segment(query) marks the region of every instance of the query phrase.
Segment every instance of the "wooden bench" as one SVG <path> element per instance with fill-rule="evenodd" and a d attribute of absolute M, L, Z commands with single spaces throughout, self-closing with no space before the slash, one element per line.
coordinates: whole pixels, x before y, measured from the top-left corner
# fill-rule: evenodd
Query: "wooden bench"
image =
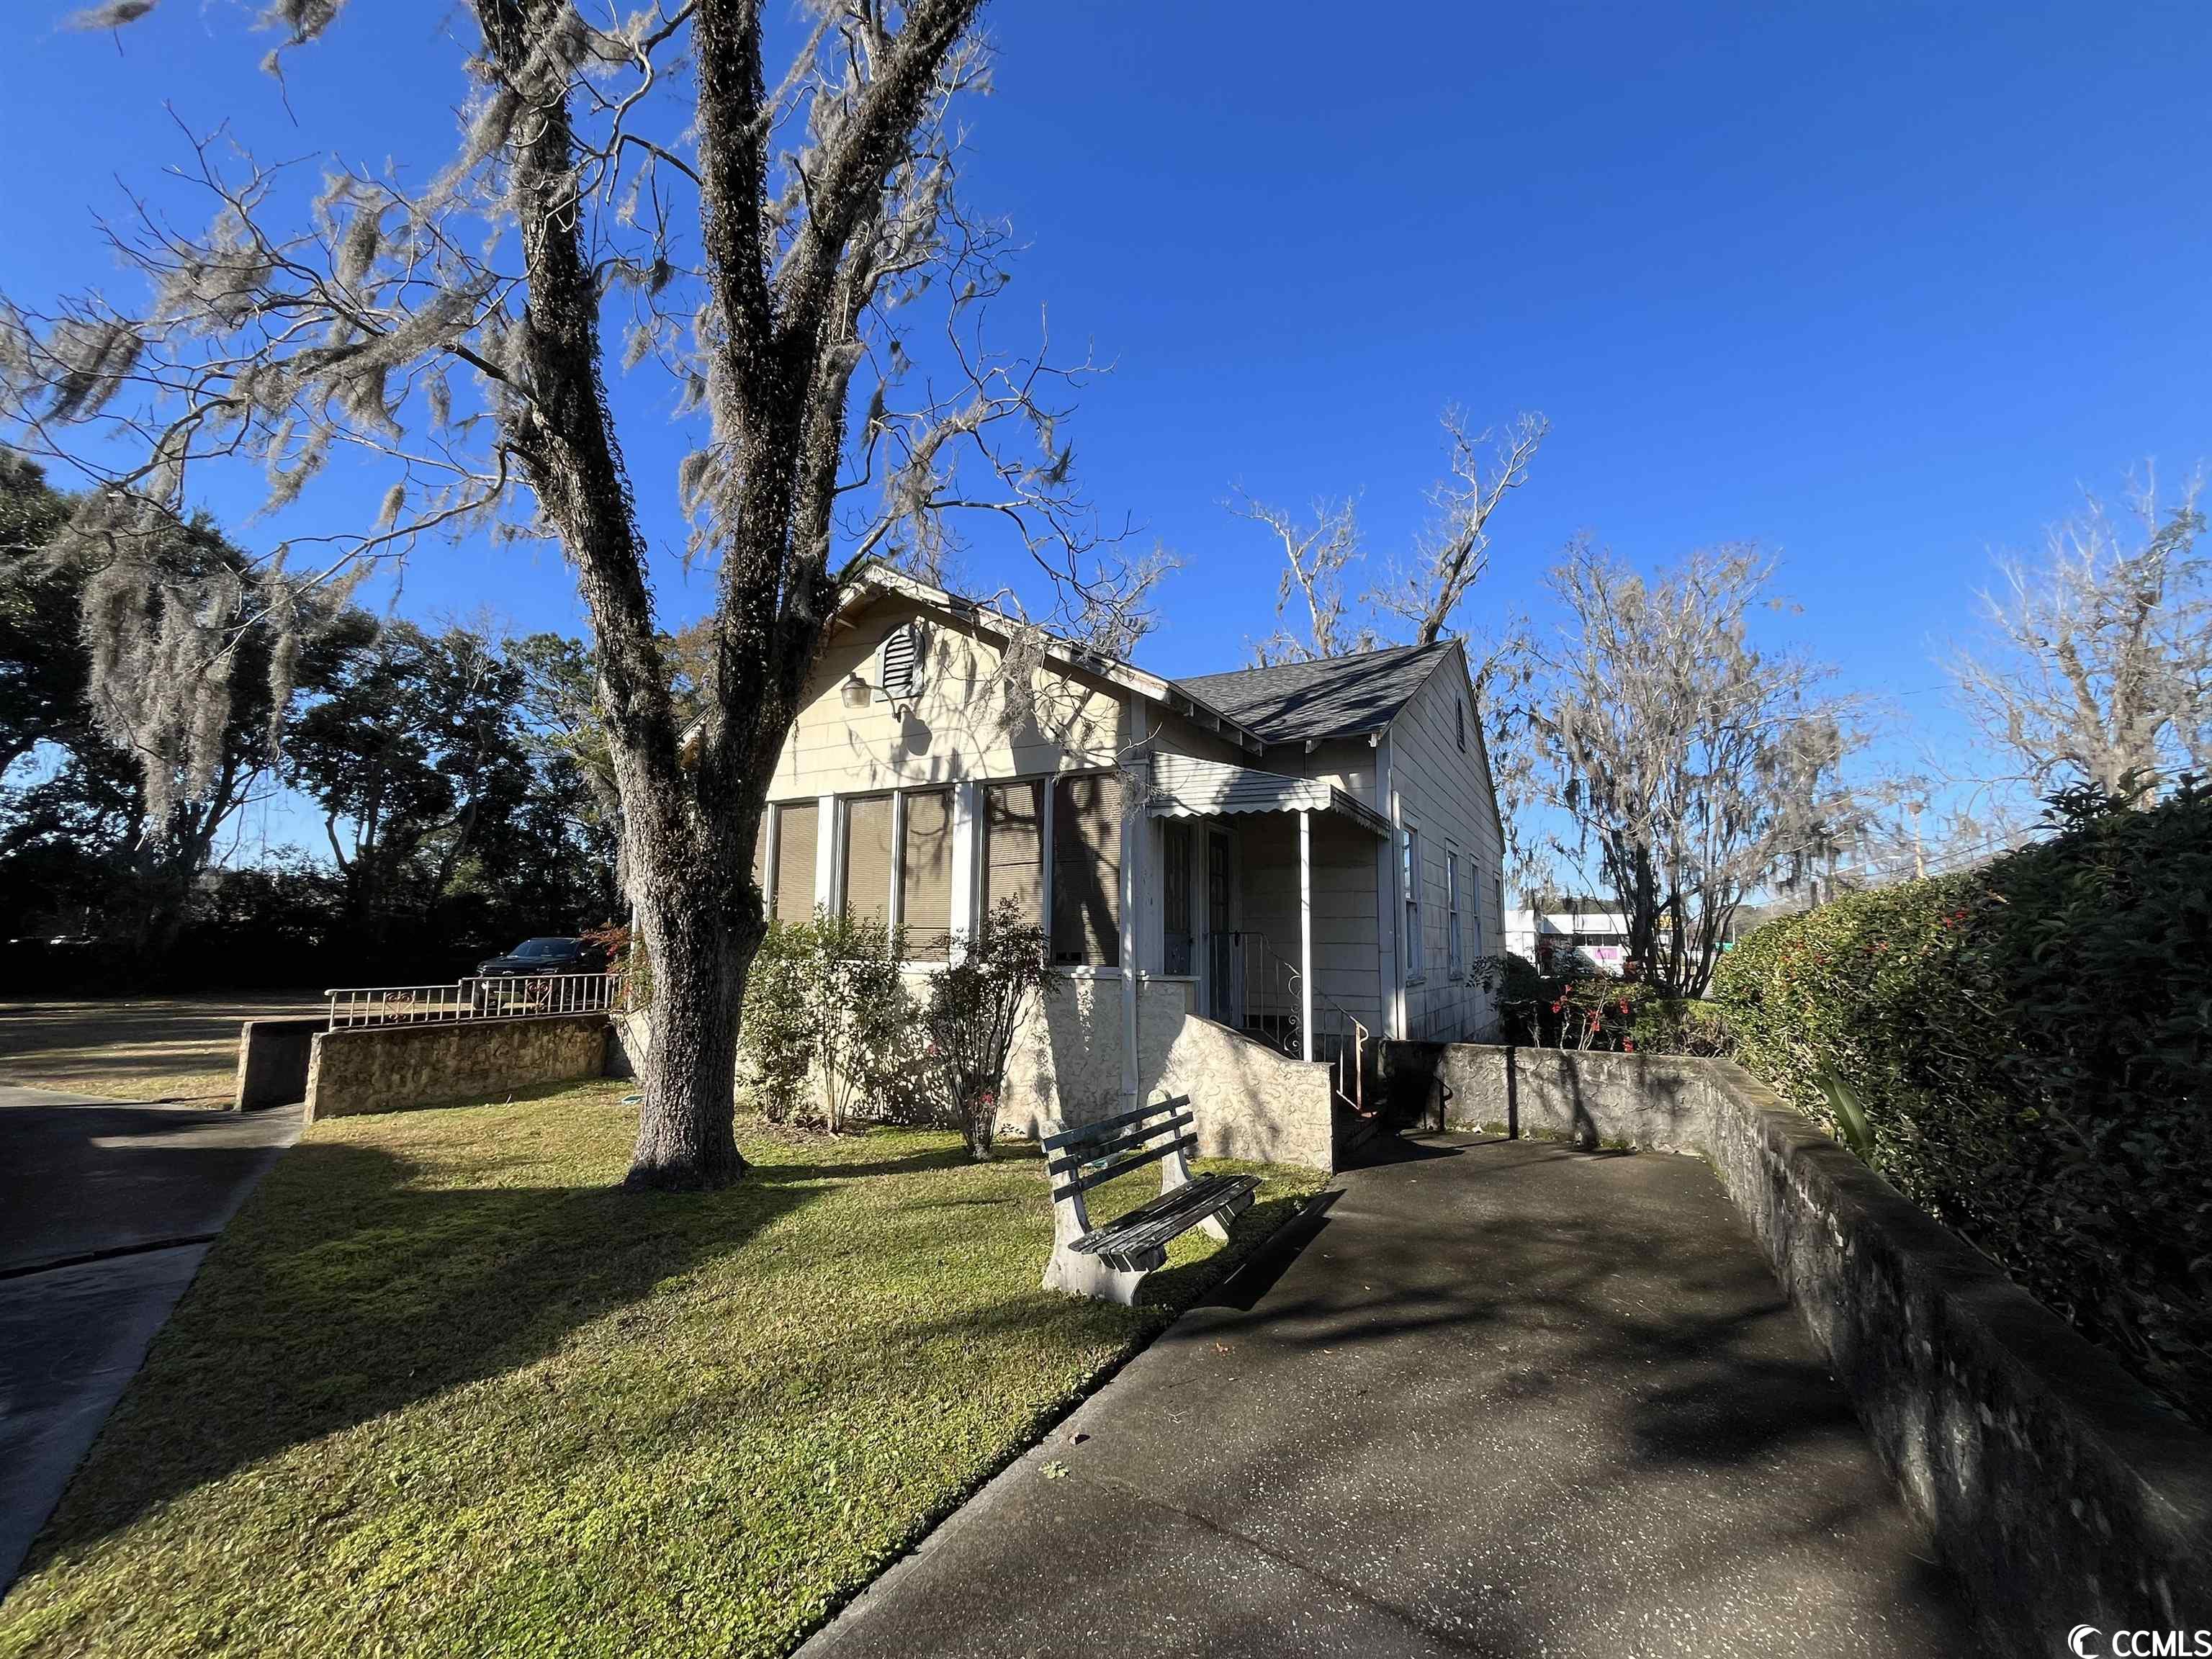
<path fill-rule="evenodd" d="M 1054 1246 L 1042 1280 L 1044 1287 L 1131 1305 L 1140 1279 L 1165 1262 L 1167 1243 L 1185 1232 L 1201 1228 L 1216 1239 L 1227 1241 L 1226 1221 L 1250 1206 L 1261 1182 L 1255 1176 L 1192 1175 L 1186 1158 L 1196 1147 L 1188 1097 L 1176 1097 L 1069 1131 L 1048 1119 L 1042 1139 L 1054 1205 Z M 1085 1193 L 1155 1162 L 1161 1166 L 1161 1194 L 1103 1227 L 1091 1226 L 1084 1199 Z"/>

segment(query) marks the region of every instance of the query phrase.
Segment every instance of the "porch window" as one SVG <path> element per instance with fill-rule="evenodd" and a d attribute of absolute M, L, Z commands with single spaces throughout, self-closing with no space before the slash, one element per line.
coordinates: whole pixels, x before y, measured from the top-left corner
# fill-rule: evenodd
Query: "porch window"
<path fill-rule="evenodd" d="M 1405 961 L 1407 982 L 1419 982 L 1425 974 L 1422 930 L 1420 833 L 1417 826 L 1408 823 L 1403 827 L 1401 848 L 1404 916 Z"/>
<path fill-rule="evenodd" d="M 939 788 L 908 793 L 905 798 L 905 814 L 899 871 L 902 921 L 907 935 L 907 956 L 911 960 L 940 962 L 948 958 L 951 922 L 952 855 L 952 790 Z"/>
<path fill-rule="evenodd" d="M 1449 977 L 1455 981 L 1464 977 L 1465 965 L 1462 951 L 1461 861 L 1456 853 L 1447 848 L 1448 969 Z"/>
<path fill-rule="evenodd" d="M 1193 830 L 1188 820 L 1169 818 L 1162 821 L 1163 870 L 1162 879 L 1164 944 L 1164 972 L 1172 976 L 1194 974 L 1194 934 L 1192 897 Z"/>
<path fill-rule="evenodd" d="M 797 922 L 811 920 L 815 905 L 818 805 L 812 801 L 779 805 L 774 809 L 776 841 L 776 881 L 771 914 L 779 920 Z"/>
<path fill-rule="evenodd" d="M 888 795 L 854 799 L 844 803 L 843 907 L 846 915 L 856 921 L 887 925 L 889 921 L 892 860 L 892 799 Z"/>
<path fill-rule="evenodd" d="M 1018 782 L 987 784 L 983 789 L 984 904 L 987 915 L 1009 897 L 1016 902 L 1022 922 L 1042 925 L 1043 783 L 1039 780 Z"/>
<path fill-rule="evenodd" d="M 1059 965 L 1119 966 L 1120 899 L 1123 788 L 1118 773 L 1062 777 L 1054 782 L 1052 960 Z"/>

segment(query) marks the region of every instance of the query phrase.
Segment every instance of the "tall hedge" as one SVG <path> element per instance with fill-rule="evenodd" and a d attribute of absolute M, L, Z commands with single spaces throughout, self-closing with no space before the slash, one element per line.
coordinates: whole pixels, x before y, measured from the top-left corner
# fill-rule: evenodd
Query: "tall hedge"
<path fill-rule="evenodd" d="M 1824 1076 L 1856 1095 L 1872 1131 L 1869 1160 L 1908 1196 L 1998 1261 L 2021 1283 L 2197 1420 L 2212 1427 L 2212 793 L 2192 783 L 2148 811 L 2083 790 L 2054 802 L 2057 834 L 1978 870 L 1850 897 L 1752 933 L 1723 959 L 1713 986 L 1744 1062 L 1814 1115 L 1830 1115 Z"/>

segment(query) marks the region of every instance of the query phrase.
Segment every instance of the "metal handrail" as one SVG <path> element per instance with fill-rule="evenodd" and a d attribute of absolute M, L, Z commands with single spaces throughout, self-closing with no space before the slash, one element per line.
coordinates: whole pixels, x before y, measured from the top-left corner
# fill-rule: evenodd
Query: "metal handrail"
<path fill-rule="evenodd" d="M 369 1025 L 409 1024 L 611 1012 L 620 1006 L 621 974 L 605 972 L 501 976 L 480 975 L 443 984 L 325 989 L 330 1030 Z"/>
<path fill-rule="evenodd" d="M 1301 1054 L 1304 1009 L 1300 967 L 1273 949 L 1263 933 L 1242 929 L 1237 937 L 1244 948 L 1245 1023 L 1251 1024 L 1255 1018 L 1275 1021 L 1276 1046 L 1287 1054 Z M 1316 1048 L 1331 1068 L 1333 1087 L 1364 1115 L 1365 1056 L 1372 1036 L 1366 1025 L 1316 986 L 1314 989 Z M 1250 947 L 1257 946 L 1263 972 L 1255 977 L 1250 959 Z M 1261 992 L 1255 1006 L 1255 978 Z"/>

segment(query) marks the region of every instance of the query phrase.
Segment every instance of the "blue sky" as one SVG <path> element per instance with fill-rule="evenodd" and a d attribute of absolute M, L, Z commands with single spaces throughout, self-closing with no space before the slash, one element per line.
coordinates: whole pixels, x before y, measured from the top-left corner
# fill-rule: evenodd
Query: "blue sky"
<path fill-rule="evenodd" d="M 996 4 L 987 15 L 1000 51 L 995 95 L 973 106 L 969 199 L 1010 219 L 1024 244 L 1014 293 L 1117 367 L 1086 394 L 1074 427 L 1079 468 L 1103 507 L 1133 514 L 1186 559 L 1143 659 L 1168 674 L 1231 667 L 1270 626 L 1276 551 L 1220 505 L 1234 485 L 1284 504 L 1353 493 L 1377 556 L 1405 545 L 1443 460 L 1437 414 L 1454 401 L 1484 420 L 1540 409 L 1554 424 L 1529 486 L 1501 511 L 1484 611 L 1538 610 L 1541 572 L 1577 530 L 1647 565 L 1704 544 L 1750 538 L 1778 551 L 1797 612 L 1767 623 L 1910 717 L 1894 745 L 1957 749 L 1935 657 L 1966 629 L 1993 549 L 2029 546 L 2085 483 L 2113 491 L 2148 457 L 2174 478 L 2212 453 L 2212 239 L 2201 204 L 2212 157 L 2212 9 L 2197 6 L 1401 7 Z M 440 6 L 358 3 L 324 44 L 291 59 L 292 125 L 234 0 L 171 0 L 126 37 L 20 33 L 0 77 L 0 142 L 11 159 L 0 287 L 27 300 L 117 278 L 91 220 L 179 151 L 164 98 L 196 129 L 228 117 L 262 154 L 437 159 L 461 88 Z M 412 615 L 494 611 L 517 627 L 580 627 L 567 573 L 552 554 L 468 545 L 421 555 L 397 603 Z M 664 433 L 641 431 L 633 467 L 650 495 L 667 492 Z M 672 568 L 661 592 L 677 621 L 702 603 Z"/>

